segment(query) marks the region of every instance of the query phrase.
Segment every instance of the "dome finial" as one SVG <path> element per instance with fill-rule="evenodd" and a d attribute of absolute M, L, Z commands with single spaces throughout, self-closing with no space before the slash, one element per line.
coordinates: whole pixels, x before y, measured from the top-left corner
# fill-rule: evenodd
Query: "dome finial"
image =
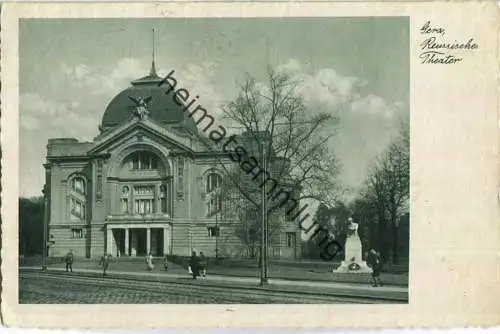
<path fill-rule="evenodd" d="M 152 49 L 152 64 L 151 69 L 149 75 L 152 76 L 157 76 L 156 68 L 155 63 L 155 30 L 153 27 L 152 32 L 152 44 L 153 42 Z"/>
<path fill-rule="evenodd" d="M 156 42 L 155 33 L 156 29 L 152 28 L 152 60 L 151 67 L 150 71 L 148 75 L 138 79 L 132 81 L 131 83 L 133 86 L 142 85 L 148 85 L 157 84 L 161 82 L 162 78 L 159 77 L 157 73 L 155 64 L 156 48 Z"/>

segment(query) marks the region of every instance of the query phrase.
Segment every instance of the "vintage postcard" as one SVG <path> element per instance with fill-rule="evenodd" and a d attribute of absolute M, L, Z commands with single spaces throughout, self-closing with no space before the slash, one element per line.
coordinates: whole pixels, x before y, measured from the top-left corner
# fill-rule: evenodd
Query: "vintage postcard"
<path fill-rule="evenodd" d="M 500 323 L 500 259 L 498 85 L 498 9 L 494 1 L 435 2 L 171 3 L 111 3 L 5 4 L 1 11 L 2 283 L 2 318 L 7 326 L 66 328 L 154 328 L 289 327 L 298 328 L 339 327 L 360 328 L 486 326 Z"/>

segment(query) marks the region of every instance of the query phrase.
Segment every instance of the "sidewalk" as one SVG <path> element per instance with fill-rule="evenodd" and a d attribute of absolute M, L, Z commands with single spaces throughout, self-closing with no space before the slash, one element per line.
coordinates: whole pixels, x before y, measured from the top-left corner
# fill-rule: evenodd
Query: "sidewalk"
<path fill-rule="evenodd" d="M 289 281 L 302 281 L 324 283 L 343 283 L 363 285 L 368 285 L 371 281 L 371 274 L 341 273 L 343 274 L 328 272 L 325 268 L 317 269 L 311 269 L 283 266 L 274 263 L 269 268 L 268 276 L 272 279 L 281 279 Z M 209 275 L 223 276 L 228 277 L 257 278 L 259 274 L 259 268 L 228 267 L 223 265 L 211 264 L 208 269 Z M 141 258 L 136 261 L 125 260 L 118 258 L 112 258 L 110 264 L 110 269 L 125 272 L 143 272 L 145 269 L 145 263 Z M 396 274 L 381 272 L 381 278 L 384 283 L 389 286 L 399 286 L 408 290 L 409 274 Z M 101 270 L 96 259 L 82 259 L 75 262 L 74 268 L 96 269 Z M 184 275 L 187 273 L 187 268 L 171 262 L 169 262 L 168 273 L 174 273 Z M 154 272 L 164 272 L 163 267 L 163 263 L 160 259 L 155 262 Z M 52 268 L 64 268 L 65 264 L 61 262 L 49 265 Z M 32 266 L 36 264 L 26 264 L 26 266 Z"/>
<path fill-rule="evenodd" d="M 348 283 L 307 281 L 279 279 L 269 279 L 269 286 L 264 289 L 284 292 L 289 291 L 291 292 L 345 296 L 394 300 L 401 301 L 408 301 L 408 291 L 407 287 L 395 286 L 372 287 L 370 284 Z M 152 272 L 145 271 L 136 271 L 108 270 L 109 277 L 146 281 L 179 283 L 211 285 L 221 287 L 232 287 L 250 289 L 259 289 L 259 277 L 241 277 L 217 275 L 209 274 L 205 280 L 191 280 L 187 272 L 182 268 L 183 272 L 162 271 L 156 270 Z M 80 275 L 99 276 L 103 273 L 101 269 L 93 268 L 82 268 L 75 267 L 73 273 L 68 273 L 68 275 Z M 52 266 L 48 268 L 48 272 L 62 272 L 66 274 L 64 267 L 58 266 Z M 29 270 L 34 270 L 39 271 L 41 267 L 21 267 L 20 271 Z"/>

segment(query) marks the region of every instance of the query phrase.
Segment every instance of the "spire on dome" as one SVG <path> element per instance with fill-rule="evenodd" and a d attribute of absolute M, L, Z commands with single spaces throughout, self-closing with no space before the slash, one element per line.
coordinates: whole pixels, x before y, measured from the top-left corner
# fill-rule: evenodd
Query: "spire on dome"
<path fill-rule="evenodd" d="M 157 77 L 158 76 L 156 71 L 155 60 L 155 30 L 153 27 L 152 32 L 152 64 L 149 76 L 153 76 Z"/>
<path fill-rule="evenodd" d="M 156 42 L 155 34 L 155 30 L 153 27 L 152 32 L 152 59 L 151 68 L 149 74 L 146 76 L 135 80 L 130 83 L 134 86 L 145 84 L 156 84 L 160 83 L 162 79 L 159 77 L 156 70 L 155 59 L 156 53 L 155 55 L 156 48 L 155 50 Z"/>

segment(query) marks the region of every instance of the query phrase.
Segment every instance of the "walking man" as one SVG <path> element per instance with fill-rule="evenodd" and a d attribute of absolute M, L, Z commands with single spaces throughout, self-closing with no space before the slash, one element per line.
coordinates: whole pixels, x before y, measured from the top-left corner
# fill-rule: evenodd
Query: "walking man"
<path fill-rule="evenodd" d="M 106 276 L 107 274 L 107 270 L 109 266 L 109 254 L 104 254 L 104 256 L 102 256 L 100 260 L 99 265 L 102 265 L 103 271 L 103 276 Z"/>
<path fill-rule="evenodd" d="M 204 279 L 206 279 L 206 274 L 208 262 L 206 257 L 204 256 L 203 252 L 200 252 L 199 262 L 201 277 Z"/>
<path fill-rule="evenodd" d="M 380 272 L 382 268 L 382 263 L 380 255 L 373 249 L 370 249 L 370 251 L 367 258 L 367 263 L 372 269 L 372 277 L 374 282 L 373 286 L 377 288 L 378 285 L 383 286 L 383 284 L 380 278 Z"/>
<path fill-rule="evenodd" d="M 72 268 L 73 260 L 74 262 L 74 257 L 73 250 L 69 250 L 65 257 L 66 268 L 66 272 L 71 271 L 69 272 L 73 272 Z"/>
<path fill-rule="evenodd" d="M 199 264 L 197 256 L 195 251 L 193 251 L 190 260 L 189 265 L 191 269 L 192 278 L 195 279 L 199 276 L 200 272 L 199 271 Z"/>

